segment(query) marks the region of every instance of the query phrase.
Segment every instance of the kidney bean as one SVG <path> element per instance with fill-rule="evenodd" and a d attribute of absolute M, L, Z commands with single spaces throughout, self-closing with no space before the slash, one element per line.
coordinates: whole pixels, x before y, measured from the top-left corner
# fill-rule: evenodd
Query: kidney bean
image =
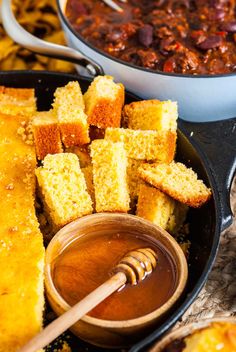
<path fill-rule="evenodd" d="M 220 28 L 221 28 L 222 31 L 231 32 L 236 32 L 236 21 L 232 21 L 230 22 L 226 22 L 222 24 Z"/>
<path fill-rule="evenodd" d="M 147 24 L 146 24 L 138 30 L 138 39 L 141 44 L 147 47 L 151 45 L 153 41 L 153 27 L 151 25 Z"/>
<path fill-rule="evenodd" d="M 203 41 L 201 43 L 197 44 L 197 47 L 203 50 L 213 49 L 214 48 L 219 47 L 222 43 L 222 39 L 221 37 L 216 35 L 211 35 L 213 36 L 210 36 Z"/>

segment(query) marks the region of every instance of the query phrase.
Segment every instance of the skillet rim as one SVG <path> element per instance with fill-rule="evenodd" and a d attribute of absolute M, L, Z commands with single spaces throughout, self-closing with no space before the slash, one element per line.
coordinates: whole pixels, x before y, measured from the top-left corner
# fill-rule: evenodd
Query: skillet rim
<path fill-rule="evenodd" d="M 185 296 L 186 297 L 178 309 L 174 310 L 170 317 L 150 334 L 140 341 L 134 344 L 129 350 L 131 352 L 138 352 L 141 348 L 146 347 L 161 336 L 177 322 L 186 311 L 196 298 L 206 281 L 214 263 L 218 251 L 221 229 L 221 224 L 222 218 L 220 210 L 220 196 L 216 181 L 212 172 L 207 163 L 207 157 L 203 150 L 201 149 L 196 141 L 189 138 L 186 131 L 182 125 L 181 127 L 181 118 L 178 124 L 178 131 L 196 151 L 197 154 L 207 176 L 207 180 L 212 190 L 212 196 L 214 204 L 215 214 L 215 226 L 211 251 L 203 271 L 196 283 L 193 290 Z M 11 77 L 11 82 L 9 87 L 14 87 L 14 82 L 13 78 L 15 75 L 15 83 L 19 85 L 19 76 L 25 75 L 29 77 L 34 76 L 40 86 L 42 79 L 48 77 L 55 78 L 55 86 L 56 84 L 56 79 L 62 78 L 71 80 L 84 81 L 90 82 L 92 78 L 89 78 L 77 75 L 65 73 L 50 71 L 17 70 L 14 71 L 0 71 L 0 85 L 4 85 L 7 86 L 6 83 L 2 83 L 3 78 Z M 129 97 L 140 100 L 141 98 L 134 94 L 126 91 Z M 32 89 L 37 87 L 32 84 Z M 26 86 L 23 81 L 23 86 Z"/>

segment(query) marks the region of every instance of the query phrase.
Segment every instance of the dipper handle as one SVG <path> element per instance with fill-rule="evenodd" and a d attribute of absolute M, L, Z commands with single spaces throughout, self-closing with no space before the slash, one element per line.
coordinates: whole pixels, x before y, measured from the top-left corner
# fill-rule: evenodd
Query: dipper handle
<path fill-rule="evenodd" d="M 26 345 L 21 348 L 18 352 L 35 352 L 47 345 L 66 330 L 73 325 L 87 313 L 118 289 L 120 288 L 128 282 L 134 285 L 143 280 L 146 276 L 150 274 L 155 267 L 157 262 L 157 255 L 150 247 L 129 252 L 119 263 L 113 270 L 114 275 L 92 292 L 62 315 L 55 320 L 43 330 L 29 341 Z"/>

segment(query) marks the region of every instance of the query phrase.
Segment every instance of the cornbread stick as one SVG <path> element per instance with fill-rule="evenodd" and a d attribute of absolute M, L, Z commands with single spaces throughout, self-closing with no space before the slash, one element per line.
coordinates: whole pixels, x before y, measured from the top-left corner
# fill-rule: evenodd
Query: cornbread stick
<path fill-rule="evenodd" d="M 121 115 L 122 108 L 124 104 L 124 87 L 121 83 L 117 84 L 113 81 L 113 77 L 109 76 L 97 76 L 93 81 L 84 95 L 85 107 L 85 111 L 88 116 L 88 120 L 89 124 L 96 126 L 100 128 L 115 127 L 120 127 Z"/>
<path fill-rule="evenodd" d="M 177 163 L 173 161 L 169 164 L 159 163 L 161 164 L 143 164 L 139 169 L 139 174 L 142 179 L 180 202 L 185 204 L 191 207 L 195 207 L 197 208 L 204 204 L 211 196 L 211 190 L 205 186 L 202 180 L 198 179 L 197 175 L 191 168 L 187 168 L 184 164 L 177 162 Z"/>
<path fill-rule="evenodd" d="M 59 153 L 61 154 L 47 155 L 43 162 L 43 166 L 36 169 L 36 174 L 46 211 L 55 228 L 59 228 L 72 221 L 84 215 L 91 214 L 93 210 L 92 207 L 92 202 L 86 188 L 86 184 L 83 172 L 81 170 L 77 156 L 71 153 Z"/>
<path fill-rule="evenodd" d="M 123 142 L 127 153 L 127 157 L 139 160 L 156 160 L 168 163 L 172 161 L 174 157 L 175 153 L 176 145 L 176 132 L 166 131 L 149 131 L 135 130 L 119 128 L 106 128 L 105 139 L 114 142 Z"/>
<path fill-rule="evenodd" d="M 60 135 L 60 130 L 58 124 L 57 119 L 53 111 L 45 111 L 43 112 L 39 112 L 34 115 L 32 122 L 32 127 L 37 158 L 42 161 L 47 154 L 51 154 L 62 153 L 63 151 Z"/>
<path fill-rule="evenodd" d="M 127 124 L 128 128 L 136 130 L 169 130 L 173 132 L 177 130 L 177 120 L 178 116 L 177 107 L 177 103 L 169 100 L 168 101 L 150 100 L 141 101 L 133 102 L 129 104 L 124 106 L 123 113 L 123 117 Z"/>
<path fill-rule="evenodd" d="M 161 227 L 169 232 L 173 234 L 177 232 L 185 220 L 188 207 L 185 205 L 178 202 L 166 194 L 155 188 L 145 183 L 141 183 L 139 188 L 139 192 L 136 215 L 148 220 Z"/>
<path fill-rule="evenodd" d="M 99 212 L 127 212 L 129 209 L 129 195 L 128 191 L 126 170 L 127 166 L 127 158 L 123 143 L 116 143 L 100 139 L 102 140 L 96 140 L 91 143 L 91 151 L 93 170 L 93 180 L 95 189 L 96 211 Z"/>
<path fill-rule="evenodd" d="M 14 96 L 13 104 L 8 103 L 8 110 L 0 113 L 0 185 L 1 189 L 0 196 L 0 203 L 2 211 L 0 213 L 0 269 L 1 273 L 0 288 L 0 352 L 15 352 L 30 339 L 41 330 L 44 303 L 43 286 L 44 254 L 43 240 L 35 213 L 35 176 L 36 158 L 34 146 L 25 143 L 17 132 L 21 125 L 28 122 L 28 116 L 23 115 L 23 107 L 20 115 L 16 114 L 15 106 L 21 104 L 21 97 L 25 95 L 25 90 L 8 88 L 4 94 L 9 94 L 10 100 Z M 32 97 L 32 105 L 27 104 L 26 115 L 35 109 L 34 93 L 31 89 L 27 94 Z M 23 106 L 25 101 L 23 98 Z"/>
<path fill-rule="evenodd" d="M 87 117 L 84 111 L 85 106 L 84 104 L 82 92 L 78 82 L 74 82 L 70 82 L 64 87 L 57 88 L 54 94 L 55 99 L 54 100 L 53 107 L 58 119 L 61 135 L 62 141 L 65 147 L 71 147 L 76 145 L 80 146 L 89 143 L 89 127 L 87 121 Z"/>

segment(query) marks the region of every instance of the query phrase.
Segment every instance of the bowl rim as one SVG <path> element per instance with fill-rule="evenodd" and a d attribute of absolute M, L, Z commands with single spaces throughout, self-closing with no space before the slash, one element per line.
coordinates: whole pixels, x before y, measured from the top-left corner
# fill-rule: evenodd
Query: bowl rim
<path fill-rule="evenodd" d="M 173 329 L 169 332 L 160 340 L 150 348 L 149 352 L 162 352 L 165 347 L 170 343 L 177 339 L 182 339 L 188 336 L 201 329 L 208 327 L 213 323 L 229 323 L 236 324 L 236 317 L 234 317 L 218 315 L 212 318 L 204 318 L 199 321 L 192 322 L 180 327 L 176 328 Z"/>
<path fill-rule="evenodd" d="M 65 9 L 62 9 L 61 2 L 64 1 L 66 6 L 67 0 L 56 0 L 59 16 L 59 17 L 73 35 L 78 39 L 85 45 L 89 47 L 90 49 L 112 61 L 114 61 L 124 66 L 146 72 L 164 76 L 184 78 L 200 79 L 201 78 L 224 78 L 229 77 L 236 76 L 236 72 L 232 72 L 223 74 L 215 74 L 213 75 L 201 74 L 198 75 L 194 74 L 170 73 L 157 70 L 148 69 L 140 66 L 135 65 L 112 56 L 105 52 L 97 48 L 84 39 L 73 27 L 67 19 L 65 13 Z"/>
<path fill-rule="evenodd" d="M 123 217 L 137 223 L 143 224 L 158 231 L 161 235 L 166 238 L 174 250 L 175 255 L 174 256 L 179 262 L 179 272 L 180 274 L 174 291 L 171 297 L 161 306 L 152 312 L 137 318 L 126 320 L 121 320 L 117 321 L 113 320 L 105 320 L 86 315 L 80 320 L 95 326 L 107 328 L 128 328 L 142 325 L 151 321 L 161 316 L 165 313 L 177 302 L 184 290 L 187 282 L 188 274 L 188 265 L 184 254 L 180 246 L 172 236 L 160 227 L 146 220 L 135 215 L 123 213 L 97 213 L 88 215 L 78 219 L 66 225 L 56 233 L 56 234 L 50 242 L 46 250 L 45 259 L 45 281 L 46 293 L 50 295 L 54 300 L 64 311 L 69 309 L 70 305 L 64 300 L 57 290 L 53 282 L 51 275 L 50 264 L 49 259 L 54 247 L 61 236 L 64 236 L 68 229 L 72 227 L 72 229 L 68 232 L 68 236 L 70 235 L 70 231 L 72 230 L 82 223 L 92 219 L 95 220 L 105 216 L 109 219 L 119 218 Z"/>

